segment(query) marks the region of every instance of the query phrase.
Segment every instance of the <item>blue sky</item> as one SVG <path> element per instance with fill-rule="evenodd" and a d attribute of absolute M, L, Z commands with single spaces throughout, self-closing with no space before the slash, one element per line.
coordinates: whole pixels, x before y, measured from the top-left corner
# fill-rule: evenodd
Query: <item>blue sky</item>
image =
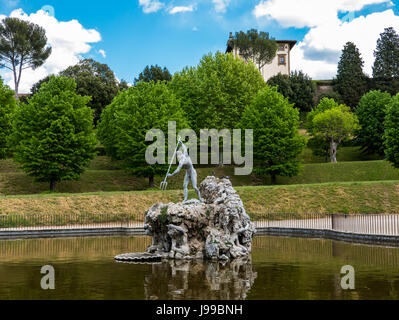
<path fill-rule="evenodd" d="M 225 51 L 228 33 L 253 28 L 269 32 L 276 39 L 290 39 L 297 40 L 298 44 L 292 53 L 292 67 L 307 73 L 316 79 L 331 78 L 336 73 L 336 64 L 345 41 L 353 41 L 359 47 L 365 61 L 365 72 L 371 73 L 372 55 L 378 37 L 385 27 L 394 26 L 399 33 L 399 12 L 396 1 L 384 0 L 202 0 L 195 1 L 137 0 L 111 2 L 86 0 L 53 1 L 21 0 L 0 0 L 0 14 L 6 16 L 13 15 L 41 24 L 47 31 L 54 53 L 49 62 L 39 70 L 28 72 L 23 80 L 22 91 L 26 91 L 32 83 L 49 73 L 60 71 L 69 64 L 73 64 L 81 57 L 90 57 L 109 65 L 118 78 L 133 82 L 146 65 L 156 64 L 167 67 L 172 73 L 180 70 L 184 67 L 198 64 L 201 57 L 208 52 Z M 55 13 L 54 17 L 50 17 L 40 9 L 46 5 L 53 6 Z M 9 82 L 11 76 L 3 71 L 2 76 Z"/>

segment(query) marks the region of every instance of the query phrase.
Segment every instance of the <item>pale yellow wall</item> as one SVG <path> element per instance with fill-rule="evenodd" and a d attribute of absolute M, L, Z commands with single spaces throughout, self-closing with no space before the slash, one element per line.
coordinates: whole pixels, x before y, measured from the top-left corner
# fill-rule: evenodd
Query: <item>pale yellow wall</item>
<path fill-rule="evenodd" d="M 290 46 L 287 42 L 287 44 L 280 44 L 279 42 L 279 44 L 276 56 L 271 63 L 270 63 L 266 65 L 261 69 L 261 73 L 263 77 L 266 81 L 279 73 L 289 75 L 290 73 Z M 284 65 L 280 65 L 278 64 L 278 60 L 279 54 L 287 55 L 286 56 L 286 64 Z M 233 51 L 236 56 L 239 55 L 239 51 L 236 47 Z M 280 45 L 284 45 L 284 50 L 280 50 Z"/>

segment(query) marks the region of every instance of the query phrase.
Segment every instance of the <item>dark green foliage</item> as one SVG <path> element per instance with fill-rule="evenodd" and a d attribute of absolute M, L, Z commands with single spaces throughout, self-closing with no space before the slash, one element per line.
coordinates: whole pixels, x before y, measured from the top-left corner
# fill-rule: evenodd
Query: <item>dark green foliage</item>
<path fill-rule="evenodd" d="M 245 107 L 249 105 L 259 90 L 266 86 L 262 76 L 255 66 L 252 62 L 247 63 L 242 59 L 231 54 L 223 54 L 218 52 L 214 55 L 210 54 L 203 57 L 196 68 L 185 69 L 181 72 L 175 74 L 172 80 L 168 85 L 181 101 L 184 110 L 190 123 L 191 128 L 198 133 L 200 129 L 226 129 L 231 129 L 236 128 L 240 120 Z"/>
<path fill-rule="evenodd" d="M 247 61 L 253 61 L 260 71 L 266 64 L 271 62 L 275 58 L 278 47 L 277 43 L 274 38 L 270 38 L 269 33 L 265 32 L 259 32 L 255 29 L 251 29 L 246 32 L 240 31 L 241 32 L 236 32 L 234 37 L 229 40 L 229 46 L 233 48 L 237 48 L 240 55 Z"/>
<path fill-rule="evenodd" d="M 47 46 L 47 38 L 45 34 L 45 30 L 41 27 L 33 23 L 15 18 L 5 17 L 0 24 L 0 65 L 12 71 L 14 75 L 15 94 L 18 99 L 18 91 L 20 80 L 21 80 L 22 70 L 29 68 L 35 69 L 43 64 L 51 54 L 51 48 Z"/>
<path fill-rule="evenodd" d="M 138 176 L 149 177 L 150 187 L 153 187 L 153 179 L 156 174 L 164 174 L 167 166 L 158 164 L 150 165 L 146 162 L 145 155 L 147 147 L 152 143 L 144 141 L 147 133 L 150 129 L 161 129 L 165 134 L 165 138 L 168 139 L 167 135 L 168 129 L 168 121 L 176 121 L 178 132 L 183 129 L 188 127 L 185 117 L 178 100 L 164 82 L 153 83 L 140 82 L 135 86 L 123 91 L 118 94 L 110 105 L 105 108 L 98 127 L 98 135 L 105 148 L 108 155 L 116 159 L 124 160 L 126 169 Z"/>
<path fill-rule="evenodd" d="M 102 64 L 91 59 L 85 59 L 80 61 L 77 65 L 68 68 L 60 73 L 60 75 L 75 79 L 77 86 L 77 93 L 83 96 L 91 96 L 92 98 L 88 105 L 94 112 L 94 122 L 96 125 L 100 118 L 103 109 L 112 102 L 113 99 L 119 91 L 118 83 L 113 72 L 106 64 Z"/>
<path fill-rule="evenodd" d="M 290 77 L 291 85 L 291 89 L 293 93 L 290 99 L 290 103 L 294 103 L 295 107 L 302 111 L 310 111 L 314 105 L 315 93 L 316 91 L 315 86 L 312 80 L 309 76 L 305 74 L 301 71 L 296 71 L 291 73 Z"/>
<path fill-rule="evenodd" d="M 338 66 L 337 77 L 334 82 L 334 90 L 339 93 L 339 94 L 342 99 L 343 103 L 349 106 L 354 110 L 358 104 L 359 100 L 367 91 L 367 78 L 363 71 L 364 62 L 357 47 L 351 42 L 347 42 L 344 47 Z"/>
<path fill-rule="evenodd" d="M 282 94 L 297 108 L 301 111 L 306 112 L 311 110 L 314 104 L 315 95 L 316 91 L 315 85 L 310 77 L 305 74 L 302 71 L 296 72 L 292 72 L 290 76 L 286 75 L 279 74 L 269 79 L 267 83 L 271 86 L 278 86 L 278 92 Z"/>
<path fill-rule="evenodd" d="M 253 148 L 254 156 L 254 171 L 261 174 L 269 174 L 272 178 L 272 183 L 276 183 L 276 176 L 287 176 L 291 177 L 297 175 L 300 169 L 300 162 L 298 158 L 305 146 L 305 141 L 304 137 L 299 136 L 298 130 L 299 124 L 299 111 L 285 98 L 274 88 L 268 86 L 260 91 L 251 105 L 247 107 L 242 117 L 241 129 L 254 129 L 254 144 Z"/>
<path fill-rule="evenodd" d="M 285 98 L 291 99 L 293 96 L 293 92 L 291 87 L 291 83 L 290 76 L 288 75 L 284 75 L 280 73 L 278 73 L 278 74 L 270 78 L 267 82 L 268 85 L 273 87 L 277 87 L 278 92 L 282 94 Z M 293 103 L 295 103 L 291 101 L 289 102 Z"/>
<path fill-rule="evenodd" d="M 119 91 L 121 91 L 125 90 L 129 88 L 129 86 L 127 82 L 128 81 L 126 81 L 122 79 L 118 84 Z"/>
<path fill-rule="evenodd" d="M 0 159 L 3 159 L 10 155 L 10 150 L 8 147 L 8 139 L 12 131 L 12 118 L 16 108 L 16 101 L 14 97 L 14 92 L 7 86 L 3 84 L 3 81 L 0 77 Z"/>
<path fill-rule="evenodd" d="M 387 108 L 387 113 L 385 121 L 385 134 L 384 136 L 385 140 L 384 142 L 386 158 L 388 161 L 392 163 L 395 168 L 399 168 L 399 93 L 393 97 L 390 103 Z"/>
<path fill-rule="evenodd" d="M 74 80 L 63 77 L 56 77 L 52 76 L 48 83 L 43 84 L 39 91 L 30 99 L 28 104 L 17 109 L 14 120 L 14 129 L 11 139 L 13 145 L 15 159 L 29 175 L 35 177 L 37 181 L 50 182 L 50 191 L 55 191 L 56 182 L 67 180 L 78 180 L 80 175 L 84 172 L 84 167 L 88 165 L 93 157 L 96 143 L 92 122 L 93 121 L 92 110 L 86 106 L 90 99 L 76 94 L 76 84 Z"/>
<path fill-rule="evenodd" d="M 343 100 L 339 93 L 335 91 L 329 91 L 331 92 L 326 92 L 321 94 L 318 98 L 317 105 L 320 104 L 321 100 L 325 98 L 332 99 L 339 104 L 344 104 Z"/>
<path fill-rule="evenodd" d="M 374 52 L 375 60 L 373 68 L 373 88 L 388 92 L 392 95 L 395 95 L 399 90 L 399 36 L 391 26 L 390 28 L 385 28 L 383 34 L 382 32 L 377 42 L 377 46 Z"/>
<path fill-rule="evenodd" d="M 41 86 L 43 83 L 47 83 L 49 81 L 50 77 L 51 76 L 48 76 L 44 78 L 35 83 L 30 90 L 31 91 L 31 95 L 32 95 L 36 94 L 39 90 Z"/>
<path fill-rule="evenodd" d="M 162 69 L 161 67 L 157 65 L 153 66 L 152 65 L 150 66 L 146 66 L 142 73 L 140 73 L 138 78 L 135 79 L 135 86 L 140 81 L 148 82 L 152 81 L 156 82 L 161 81 L 169 82 L 172 78 L 172 76 L 166 67 Z"/>
<path fill-rule="evenodd" d="M 384 124 L 387 108 L 391 101 L 390 93 L 378 91 L 370 91 L 362 97 L 356 110 L 356 114 L 359 120 L 361 127 L 361 129 L 356 132 L 357 138 L 357 142 L 361 145 L 364 152 L 368 154 L 372 154 L 376 153 L 384 156 L 383 136 L 384 134 Z"/>

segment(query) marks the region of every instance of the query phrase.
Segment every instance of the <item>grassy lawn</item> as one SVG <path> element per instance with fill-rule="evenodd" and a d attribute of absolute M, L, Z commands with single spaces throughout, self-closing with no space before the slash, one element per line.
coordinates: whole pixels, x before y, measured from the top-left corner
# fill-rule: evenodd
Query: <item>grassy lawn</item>
<path fill-rule="evenodd" d="M 399 213 L 399 181 L 386 181 L 384 182 L 343 183 L 278 186 L 238 187 L 237 189 L 243 201 L 247 211 L 253 218 L 258 218 L 265 214 L 273 214 L 294 213 L 298 214 L 313 213 L 361 213 L 365 214 L 374 213 Z M 54 216 L 67 215 L 72 216 L 78 222 L 81 217 L 89 216 L 91 221 L 118 221 L 118 217 L 128 217 L 133 218 L 137 221 L 143 221 L 145 211 L 157 202 L 175 202 L 184 198 L 181 190 L 171 190 L 166 192 L 156 191 L 147 191 L 74 194 L 65 194 L 14 196 L 0 197 L 0 217 L 24 214 L 46 217 L 55 220 Z"/>
<path fill-rule="evenodd" d="M 399 170 L 392 167 L 387 161 L 359 161 L 331 163 L 315 163 L 305 164 L 301 173 L 295 177 L 277 177 L 277 185 L 309 184 L 335 182 L 376 181 L 399 180 Z M 115 168 L 106 170 L 102 169 L 95 170 L 90 168 L 81 177 L 80 181 L 71 181 L 59 183 L 57 187 L 58 192 L 65 193 L 105 192 L 146 190 L 148 185 L 147 179 L 133 176 L 126 171 Z M 22 171 L 14 168 L 5 173 L 6 168 L 12 168 L 13 164 L 10 160 L 0 162 L 0 195 L 12 195 L 35 194 L 47 192 L 49 188 L 48 183 L 37 183 Z M 268 177 L 262 178 L 255 175 L 247 176 L 234 176 L 234 168 L 230 166 L 210 168 L 198 168 L 198 182 L 215 172 L 216 176 L 230 176 L 234 186 L 248 186 L 271 185 Z M 185 172 L 182 172 L 177 176 L 168 180 L 168 190 L 181 189 Z M 112 167 L 107 159 L 101 158 L 96 160 L 96 168 Z M 157 189 L 164 177 L 156 177 L 155 184 Z"/>

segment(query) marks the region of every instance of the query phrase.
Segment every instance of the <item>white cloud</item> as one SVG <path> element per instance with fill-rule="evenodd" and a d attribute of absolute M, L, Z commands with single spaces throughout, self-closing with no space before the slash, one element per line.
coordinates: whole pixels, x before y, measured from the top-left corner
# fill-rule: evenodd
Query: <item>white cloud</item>
<path fill-rule="evenodd" d="M 165 6 L 164 3 L 160 2 L 157 0 L 139 0 L 139 5 L 143 7 L 143 12 L 146 13 L 151 13 L 156 12 L 163 8 Z"/>
<path fill-rule="evenodd" d="M 212 0 L 216 12 L 224 13 L 226 10 L 231 1 L 232 0 Z"/>
<path fill-rule="evenodd" d="M 364 71 L 371 76 L 374 60 L 373 53 L 375 49 L 377 40 L 386 27 L 393 26 L 399 33 L 399 17 L 395 15 L 392 9 L 381 12 L 372 13 L 366 16 L 360 16 L 348 22 L 341 21 L 338 17 L 338 13 L 359 11 L 367 5 L 374 4 L 386 4 L 389 8 L 393 3 L 389 0 L 266 0 L 262 0 L 254 9 L 253 13 L 257 19 L 275 19 L 283 28 L 293 27 L 297 28 L 310 27 L 309 31 L 292 51 L 291 56 L 291 66 L 293 70 L 303 70 L 315 79 L 331 79 L 336 75 L 338 62 L 346 42 L 351 41 L 357 46 L 365 63 Z"/>
<path fill-rule="evenodd" d="M 399 16 L 395 16 L 393 11 L 390 9 L 383 12 L 373 13 L 366 16 L 361 16 L 350 22 L 338 22 L 334 24 L 325 24 L 312 28 L 301 42 L 292 50 L 292 65 L 293 69 L 301 69 L 316 79 L 325 79 L 335 77 L 337 70 L 337 64 L 343 48 L 346 42 L 351 41 L 358 47 L 364 61 L 364 71 L 371 76 L 372 74 L 372 66 L 374 62 L 374 52 L 378 38 L 385 28 L 393 26 L 398 33 L 399 31 Z"/>
<path fill-rule="evenodd" d="M 101 49 L 98 51 L 100 55 L 104 58 L 106 58 L 106 52 L 102 49 Z"/>
<path fill-rule="evenodd" d="M 282 27 L 294 27 L 299 28 L 308 27 L 312 27 L 324 24 L 337 23 L 338 21 L 338 12 L 357 11 L 363 9 L 366 5 L 384 3 L 390 4 L 391 0 L 263 0 L 255 8 L 253 12 L 257 18 L 266 17 L 277 20 Z"/>
<path fill-rule="evenodd" d="M 92 48 L 90 44 L 101 41 L 101 36 L 99 32 L 93 29 L 86 29 L 76 20 L 64 21 L 60 21 L 41 10 L 29 15 L 24 13 L 22 9 L 16 9 L 9 16 L 15 17 L 38 24 L 45 29 L 49 44 L 52 48 L 52 53 L 45 63 L 40 67 L 35 70 L 29 69 L 23 71 L 22 77 L 19 89 L 20 93 L 28 93 L 31 87 L 34 83 L 50 74 L 55 74 L 70 66 L 78 63 L 82 54 L 88 53 Z M 12 88 L 14 88 L 12 74 L 9 72 L 2 72 L 3 77 Z M 0 16 L 1 20 L 5 16 Z"/>
<path fill-rule="evenodd" d="M 185 12 L 190 12 L 194 11 L 194 6 L 192 5 L 188 6 L 176 6 L 169 10 L 169 14 L 173 14 Z"/>

